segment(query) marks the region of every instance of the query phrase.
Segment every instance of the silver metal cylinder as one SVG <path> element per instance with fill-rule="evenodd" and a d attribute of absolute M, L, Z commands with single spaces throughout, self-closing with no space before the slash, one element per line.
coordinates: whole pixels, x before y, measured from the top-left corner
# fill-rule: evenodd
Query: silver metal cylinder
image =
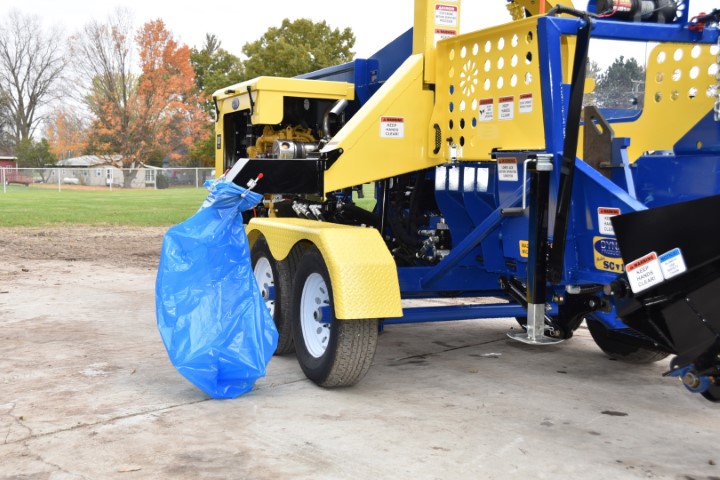
<path fill-rule="evenodd" d="M 308 157 L 308 154 L 317 150 L 318 144 L 309 142 L 302 142 L 291 140 L 286 140 L 278 139 L 273 142 L 272 152 L 274 157 L 280 159 L 304 159 Z"/>

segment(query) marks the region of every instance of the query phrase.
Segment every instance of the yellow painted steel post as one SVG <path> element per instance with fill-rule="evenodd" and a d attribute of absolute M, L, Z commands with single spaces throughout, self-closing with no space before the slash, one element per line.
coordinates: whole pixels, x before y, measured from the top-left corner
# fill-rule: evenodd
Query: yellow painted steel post
<path fill-rule="evenodd" d="M 424 54 L 424 83 L 429 84 L 435 84 L 435 61 L 436 57 L 435 50 L 436 45 L 439 40 L 459 35 L 460 25 L 460 14 L 461 0 L 415 0 L 414 26 L 413 33 L 413 54 Z"/>
<path fill-rule="evenodd" d="M 218 178 L 224 173 L 224 150 L 223 146 L 225 141 L 224 136 L 224 129 L 223 112 L 219 110 L 215 112 L 218 117 L 215 123 L 215 164 L 215 177 Z"/>

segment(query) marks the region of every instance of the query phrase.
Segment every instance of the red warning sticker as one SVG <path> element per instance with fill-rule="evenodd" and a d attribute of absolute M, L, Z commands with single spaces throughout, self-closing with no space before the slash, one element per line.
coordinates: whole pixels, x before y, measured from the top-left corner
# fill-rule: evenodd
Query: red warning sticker
<path fill-rule="evenodd" d="M 632 290 L 635 294 L 650 288 L 663 282 L 664 280 L 662 269 L 656 252 L 652 252 L 627 264 L 625 268 Z"/>
<path fill-rule="evenodd" d="M 526 93 L 519 95 L 519 106 L 518 104 L 519 113 L 523 114 L 524 113 L 531 113 L 533 110 L 533 93 Z"/>
<path fill-rule="evenodd" d="M 380 124 L 380 138 L 404 138 L 404 117 L 381 117 Z"/>
<path fill-rule="evenodd" d="M 514 100 L 514 96 L 505 96 L 499 98 L 498 101 L 499 111 L 498 116 L 499 120 L 512 120 L 514 117 L 514 107 L 515 103 Z"/>
<path fill-rule="evenodd" d="M 614 216 L 620 215 L 622 211 L 618 208 L 600 207 L 597 209 L 598 215 L 598 229 L 601 234 L 608 235 L 615 235 L 615 233 L 610 219 Z"/>
<path fill-rule="evenodd" d="M 435 7 L 435 24 L 439 26 L 445 26 L 458 27 L 458 6 L 454 5 L 436 4 Z"/>

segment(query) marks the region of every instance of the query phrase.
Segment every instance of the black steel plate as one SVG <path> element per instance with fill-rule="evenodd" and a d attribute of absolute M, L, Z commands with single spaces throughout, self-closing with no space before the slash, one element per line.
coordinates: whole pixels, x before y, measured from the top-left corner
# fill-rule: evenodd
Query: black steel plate
<path fill-rule="evenodd" d="M 611 219 L 618 241 L 624 262 L 629 263 L 653 251 L 660 255 L 675 248 L 681 249 L 688 271 L 698 268 L 720 258 L 720 196 L 713 196 L 618 216 Z"/>
<path fill-rule="evenodd" d="M 324 194 L 323 186 L 324 162 L 318 159 L 251 159 L 232 181 L 239 186 L 246 187 L 249 181 L 256 178 L 262 173 L 262 177 L 252 190 L 264 194 L 309 194 L 320 195 Z"/>

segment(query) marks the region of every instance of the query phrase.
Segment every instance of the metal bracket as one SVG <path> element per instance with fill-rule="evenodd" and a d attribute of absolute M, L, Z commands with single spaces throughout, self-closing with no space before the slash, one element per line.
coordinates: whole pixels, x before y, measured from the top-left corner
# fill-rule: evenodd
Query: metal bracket
<path fill-rule="evenodd" d="M 527 208 L 527 174 L 528 164 L 531 162 L 537 162 L 536 169 L 542 171 L 553 171 L 553 166 L 552 162 L 553 156 L 552 154 L 537 154 L 536 158 L 530 157 L 526 158 L 523 164 L 523 174 L 522 187 L 523 185 L 521 207 L 514 207 L 502 209 L 501 213 L 504 216 L 518 216 L 523 214 Z"/>
<path fill-rule="evenodd" d="M 508 337 L 526 344 L 539 345 L 547 345 L 556 344 L 564 341 L 564 339 L 553 338 L 549 337 L 544 334 L 545 328 L 545 304 L 528 304 L 527 313 L 527 321 L 526 332 L 522 333 L 507 333 Z"/>

